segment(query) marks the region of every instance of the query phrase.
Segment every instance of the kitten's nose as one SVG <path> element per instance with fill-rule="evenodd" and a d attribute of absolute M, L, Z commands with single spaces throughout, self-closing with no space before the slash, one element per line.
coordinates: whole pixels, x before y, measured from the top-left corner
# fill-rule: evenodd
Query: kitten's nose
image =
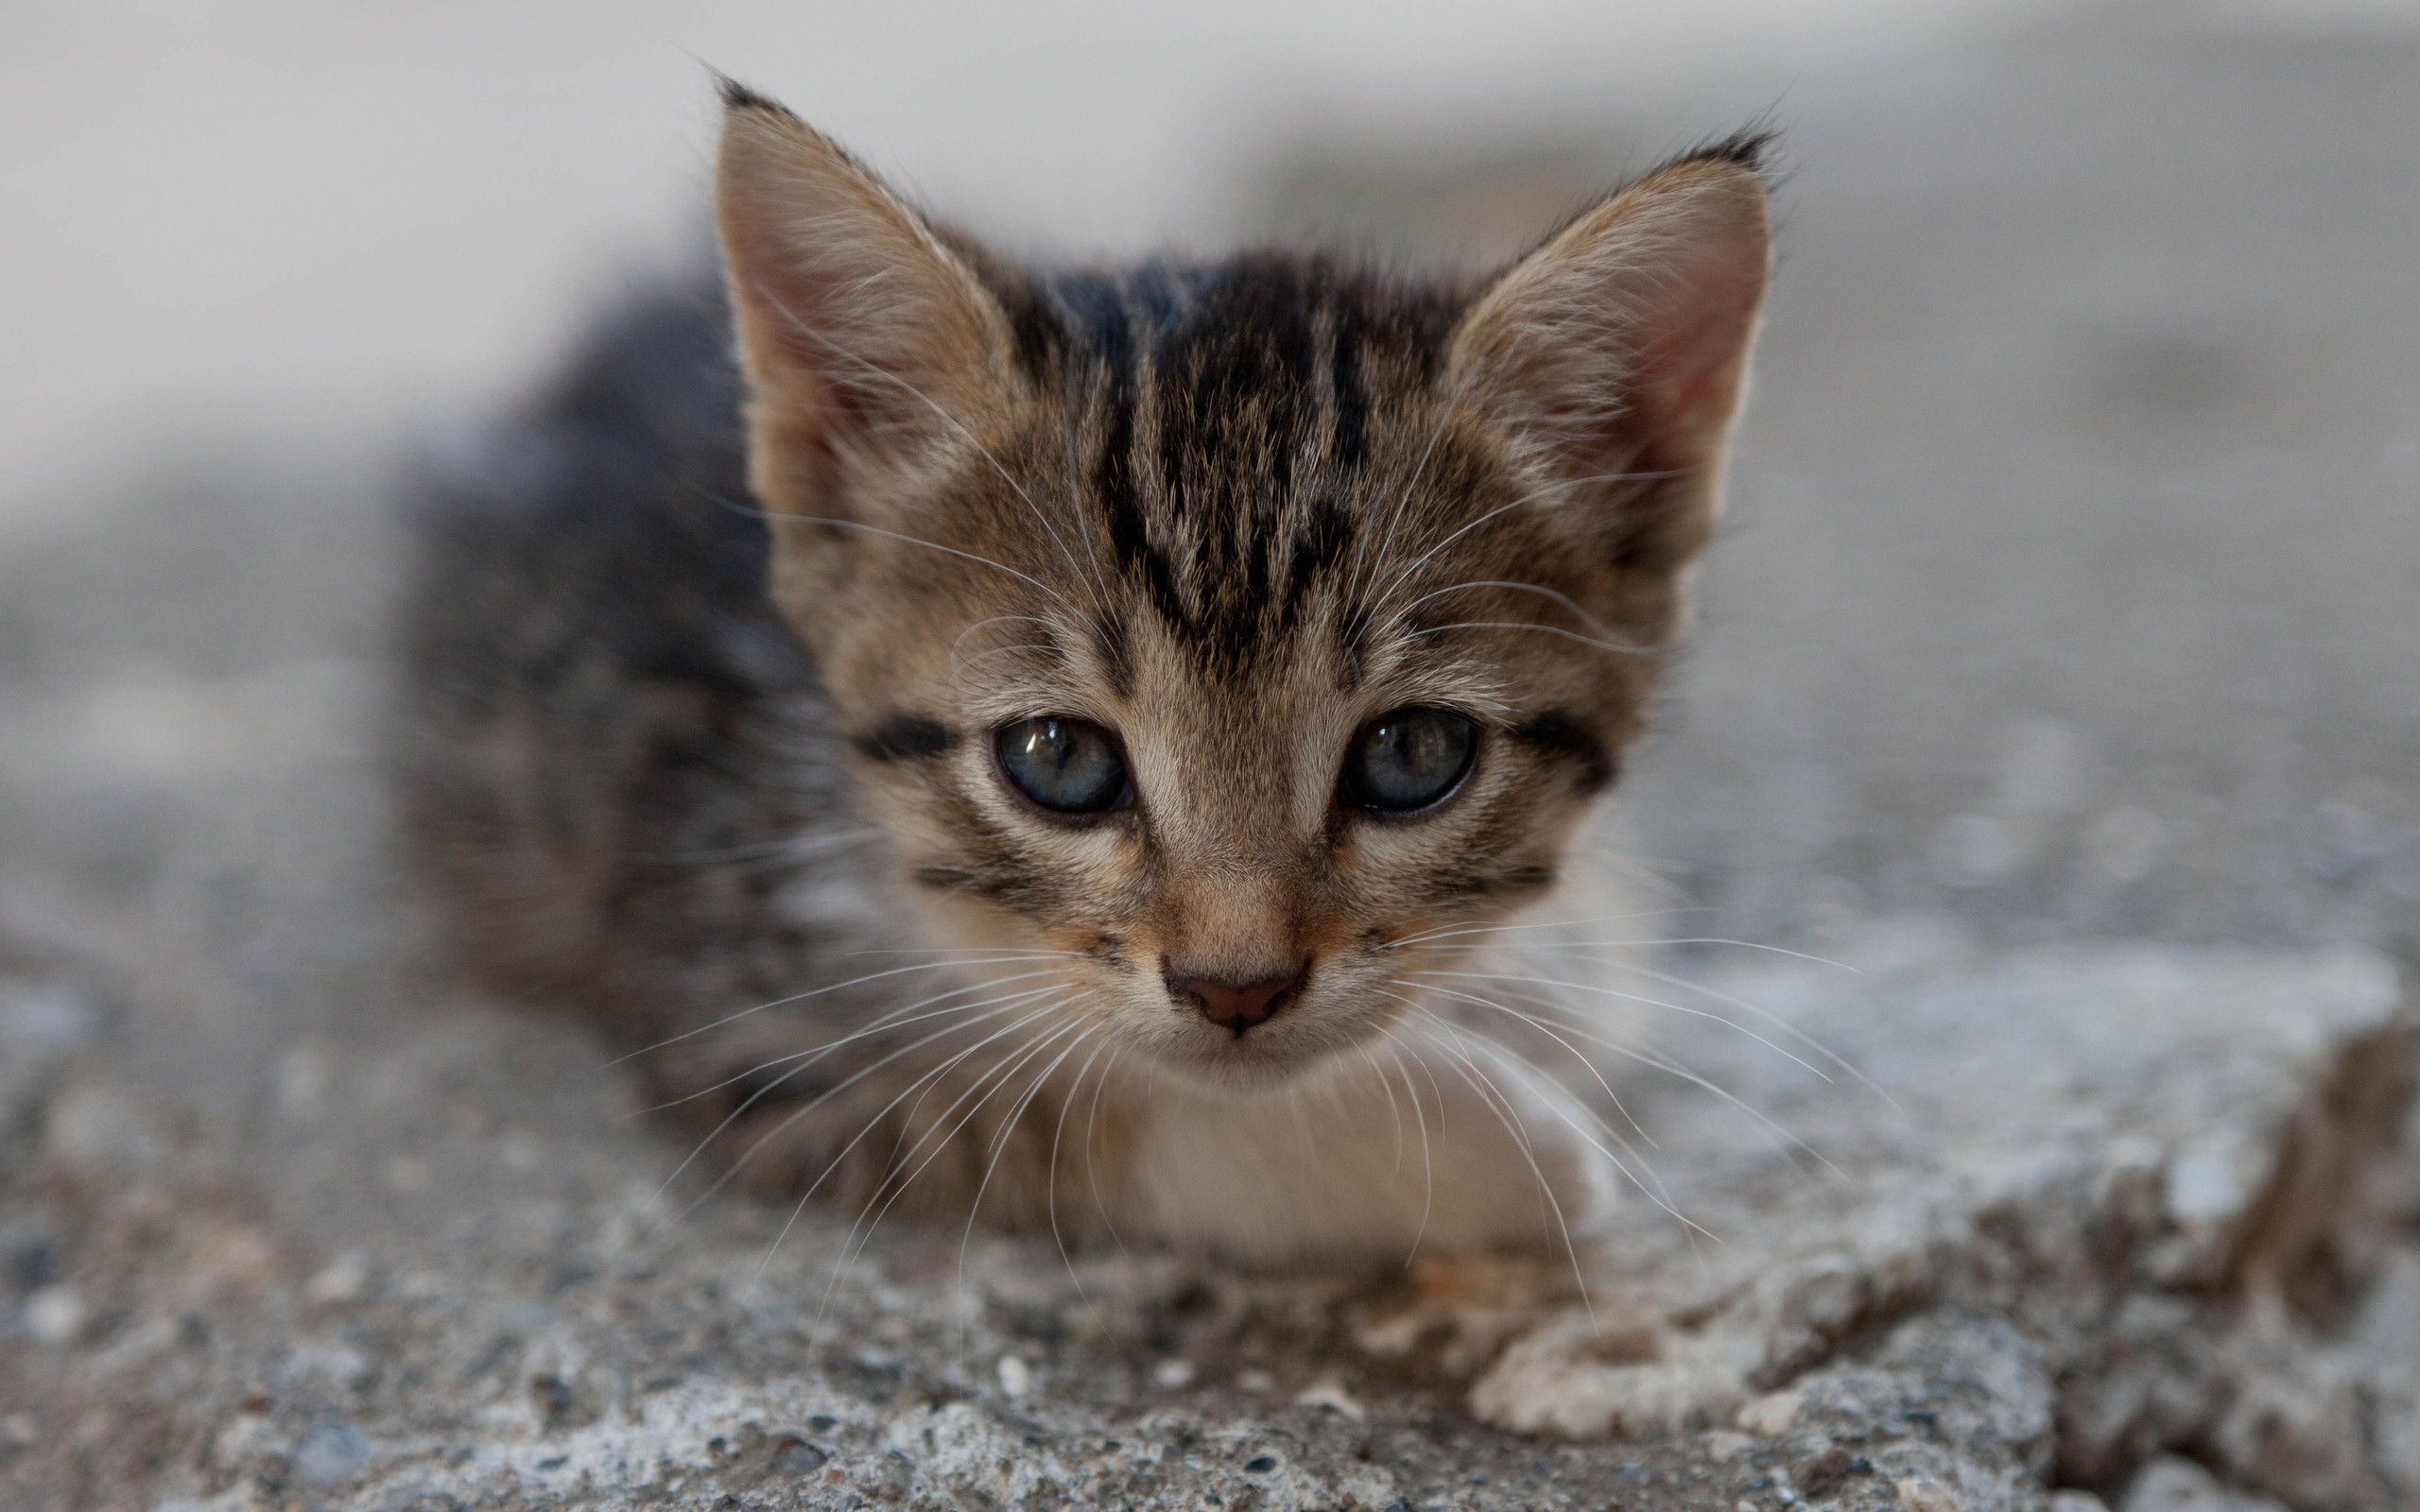
<path fill-rule="evenodd" d="M 1274 1015 L 1289 1001 L 1306 973 L 1307 964 L 1290 973 L 1240 984 L 1201 976 L 1167 976 L 1168 990 L 1177 1001 L 1189 1003 L 1213 1023 L 1227 1029 L 1237 1037 Z"/>

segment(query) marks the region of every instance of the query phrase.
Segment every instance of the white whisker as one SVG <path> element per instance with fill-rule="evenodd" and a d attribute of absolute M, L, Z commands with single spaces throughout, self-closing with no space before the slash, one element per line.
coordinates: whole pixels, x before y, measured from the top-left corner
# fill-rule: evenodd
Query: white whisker
<path fill-rule="evenodd" d="M 689 1211 L 719 1192 L 758 1151 L 824 1102 L 894 1061 L 939 1040 L 1012 1011 L 1023 1002 L 1055 989 L 1047 987 L 1011 995 L 992 1011 L 968 1020 L 947 1025 L 881 1057 L 810 1099 L 752 1144 L 729 1169 L 690 1205 Z M 711 1143 L 750 1110 L 757 1101 L 779 1087 L 787 1074 L 751 1096 L 709 1132 L 666 1179 L 655 1194 L 658 1199 L 669 1186 Z"/>
<path fill-rule="evenodd" d="M 1601 641 L 1556 627 L 1529 622 L 1456 622 L 1406 632 L 1406 638 L 1418 638 L 1462 629 L 1529 630 L 1555 635 L 1611 654 L 1642 656 L 1653 654 L 1654 648 Z"/>
<path fill-rule="evenodd" d="M 1409 974 L 1424 977 L 1433 976 L 1475 980 L 1526 982 L 1537 985 L 1596 993 L 1718 1022 L 1764 1046 L 1827 1083 L 1833 1079 L 1814 1065 L 1742 1024 L 1711 1010 L 1691 1007 L 1597 985 L 1543 978 L 1522 977 L 1508 973 L 1455 972 L 1418 970 Z"/>
<path fill-rule="evenodd" d="M 1011 954 L 973 961 L 941 961 L 900 967 L 759 1004 L 620 1056 L 607 1063 L 610 1068 L 755 1014 L 891 976 L 955 966 L 967 967 L 998 964 L 1020 964 L 1044 957 L 1036 954 Z"/>
<path fill-rule="evenodd" d="M 856 1030 L 811 1049 L 782 1056 L 736 1073 L 723 1080 L 685 1095 L 621 1115 L 625 1121 L 680 1107 L 780 1065 L 798 1059 L 809 1063 L 850 1044 L 911 1023 L 984 1007 L 1009 999 L 993 999 L 924 1013 L 912 1011 L 966 992 L 985 990 L 1011 982 L 1045 975 L 1049 972 L 1028 972 L 994 979 L 929 997 L 879 1019 Z M 1029 996 L 1051 989 L 1045 988 L 1011 996 Z M 739 1109 L 743 1112 L 754 1101 L 753 1097 Z"/>
<path fill-rule="evenodd" d="M 1499 1119 L 1522 1153 L 1546 1206 L 1550 1210 L 1563 1241 L 1593 1332 L 1600 1331 L 1587 1281 L 1563 1206 L 1537 1162 L 1530 1138 L 1511 1099 L 1460 1045 L 1461 1033 L 1448 1020 L 1414 1004 L 1415 1008 L 1442 1027 L 1458 1041 L 1449 1050 L 1467 1071 L 1458 1070 Z M 1609 1160 L 1616 1159 L 1575 1125 L 1573 1130 Z"/>
<path fill-rule="evenodd" d="M 1483 525 L 1510 510 L 1571 489 L 1601 483 L 1657 480 L 1682 475 L 1677 470 L 1655 472 L 1615 472 L 1558 481 L 1498 507 L 1461 525 L 1403 566 L 1374 590 L 1372 596 L 1375 598 L 1410 576 L 1465 534 Z"/>
<path fill-rule="evenodd" d="M 1744 1113 L 1772 1135 L 1786 1158 L 1801 1153 L 1840 1176 L 1840 1169 L 1822 1153 L 1724 1088 L 1655 1047 L 1618 1040 L 1574 1024 L 1558 1023 L 1562 1031 L 1696 1088 Z M 1512 1014 L 1516 1011 L 1484 999 L 1465 996 L 1465 1000 Z M 1559 1005 L 1533 1004 L 1541 1012 L 1551 1011 Z M 1430 987 L 1429 990 L 1451 994 L 1451 989 Z"/>

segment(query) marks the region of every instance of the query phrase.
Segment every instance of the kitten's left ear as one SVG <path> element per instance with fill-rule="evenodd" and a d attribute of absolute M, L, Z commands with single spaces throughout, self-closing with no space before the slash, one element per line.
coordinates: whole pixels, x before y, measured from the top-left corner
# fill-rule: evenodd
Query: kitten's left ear
<path fill-rule="evenodd" d="M 1668 572 L 1682 565 L 1703 541 L 1716 507 L 1723 450 L 1743 389 L 1751 342 L 1772 268 L 1769 199 L 1755 163 L 1762 138 L 1738 138 L 1664 166 L 1590 210 L 1497 279 L 1461 318 L 1449 347 L 1447 377 L 1461 394 L 1480 404 L 1510 431 L 1519 449 L 1554 474 L 1572 481 L 1615 472 L 1668 472 L 1677 475 L 1650 503 L 1656 519 L 1628 522 L 1624 556 L 1627 564 Z"/>
<path fill-rule="evenodd" d="M 908 466 L 977 425 L 1007 388 L 1011 339 L 1005 315 L 962 258 L 916 213 L 847 152 L 779 105 L 725 81 L 726 112 L 716 184 L 718 227 L 748 386 L 751 484 L 782 538 L 804 533 L 785 523 L 819 518 L 859 521 L 879 471 Z"/>

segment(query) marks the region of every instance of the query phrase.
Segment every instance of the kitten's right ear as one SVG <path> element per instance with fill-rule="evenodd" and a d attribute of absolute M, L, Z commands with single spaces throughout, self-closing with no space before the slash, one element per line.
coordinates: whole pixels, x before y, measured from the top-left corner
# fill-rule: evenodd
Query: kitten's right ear
<path fill-rule="evenodd" d="M 907 467 L 967 431 L 998 401 L 1008 378 L 1010 340 L 1005 315 L 971 271 L 919 215 L 846 151 L 779 105 L 725 80 L 725 114 L 716 183 L 718 229 L 749 395 L 750 482 L 780 534 L 783 518 L 857 518 L 859 490 L 873 470 Z"/>
<path fill-rule="evenodd" d="M 1665 472 L 1671 479 L 1614 522 L 1623 561 L 1661 576 L 1676 572 L 1704 540 L 1719 502 L 1720 468 L 1772 262 L 1770 208 L 1758 161 L 1765 138 L 1750 132 L 1669 163 L 1591 209 L 1498 278 L 1465 313 L 1448 349 L 1448 371 L 1460 390 L 1490 407 L 1521 450 L 1547 471 L 1575 480 L 1622 471 Z"/>

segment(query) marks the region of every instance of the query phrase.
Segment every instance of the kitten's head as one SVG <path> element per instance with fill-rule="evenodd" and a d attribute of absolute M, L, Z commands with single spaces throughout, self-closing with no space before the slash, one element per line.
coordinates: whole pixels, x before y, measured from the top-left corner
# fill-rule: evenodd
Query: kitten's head
<path fill-rule="evenodd" d="M 1410 973 L 1430 939 L 1498 921 L 1547 895 L 1569 839 L 1640 728 L 1660 652 L 1676 627 L 1684 570 L 1707 536 L 1771 256 L 1766 196 L 1745 140 L 1674 162 L 1593 207 L 1491 283 L 1456 288 L 1299 254 L 1051 275 L 1026 271 L 935 230 L 844 152 L 775 104 L 732 90 L 719 166 L 719 222 L 748 383 L 752 485 L 773 524 L 776 600 L 813 651 L 907 878 L 957 944 L 1061 951 L 1068 1013 L 1111 1041 L 1229 1086 L 1270 1085 L 1425 1008 Z"/>

